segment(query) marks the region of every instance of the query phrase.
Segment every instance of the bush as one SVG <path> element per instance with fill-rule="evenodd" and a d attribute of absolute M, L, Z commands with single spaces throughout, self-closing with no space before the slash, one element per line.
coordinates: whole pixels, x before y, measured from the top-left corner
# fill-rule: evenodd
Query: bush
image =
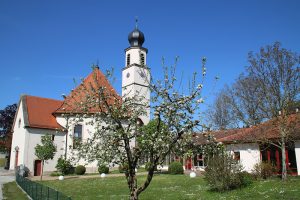
<path fill-rule="evenodd" d="M 57 162 L 56 167 L 57 171 L 58 171 L 62 174 L 60 175 L 65 175 L 69 174 L 74 173 L 74 169 L 70 162 L 70 161 L 63 159 L 65 158 L 60 157 Z"/>
<path fill-rule="evenodd" d="M 173 174 L 183 174 L 184 172 L 183 168 L 182 163 L 178 162 L 174 162 L 170 163 L 170 164 L 168 168 L 168 173 Z"/>
<path fill-rule="evenodd" d="M 245 171 L 240 172 L 238 174 L 238 178 L 240 181 L 240 186 L 247 186 L 253 183 L 253 178 L 252 174 Z"/>
<path fill-rule="evenodd" d="M 17 166 L 16 170 L 16 174 L 17 172 L 20 176 L 24 177 L 28 177 L 30 174 L 30 170 L 25 165 L 21 164 L 22 165 Z"/>
<path fill-rule="evenodd" d="M 51 172 L 50 176 L 60 176 L 60 173 L 55 171 L 53 172 Z"/>
<path fill-rule="evenodd" d="M 86 170 L 85 166 L 81 165 L 78 165 L 75 169 L 75 174 L 80 175 L 81 175 L 85 174 Z"/>
<path fill-rule="evenodd" d="M 257 179 L 259 178 L 266 179 L 272 176 L 275 171 L 276 173 L 276 169 L 271 163 L 267 162 L 261 162 L 256 164 L 255 164 L 253 172 L 253 176 Z"/>
<path fill-rule="evenodd" d="M 209 158 L 206 169 L 205 168 L 204 178 L 208 183 L 210 187 L 212 190 L 221 191 L 225 191 L 237 188 L 248 185 L 252 182 L 250 176 L 247 172 L 242 172 L 242 166 L 235 160 L 229 155 L 225 153 L 221 153 L 218 155 L 214 155 L 213 157 Z"/>
<path fill-rule="evenodd" d="M 127 163 L 123 163 L 125 164 L 119 165 L 119 171 L 120 173 L 124 173 L 128 171 L 129 168 Z"/>
<path fill-rule="evenodd" d="M 105 165 L 101 165 L 98 167 L 98 171 L 101 175 L 103 173 L 108 174 L 109 172 L 109 167 L 108 167 Z"/>

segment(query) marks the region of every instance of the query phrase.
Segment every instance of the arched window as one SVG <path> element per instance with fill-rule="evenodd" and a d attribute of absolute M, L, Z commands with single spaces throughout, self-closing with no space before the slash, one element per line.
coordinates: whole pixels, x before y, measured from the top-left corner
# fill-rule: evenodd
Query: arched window
<path fill-rule="evenodd" d="M 21 126 L 21 119 L 19 119 L 18 124 L 18 128 L 22 127 Z"/>
<path fill-rule="evenodd" d="M 74 128 L 73 141 L 73 149 L 76 149 L 79 143 L 80 144 L 82 140 L 82 125 L 78 124 L 77 125 L 76 124 Z"/>
<path fill-rule="evenodd" d="M 143 53 L 140 54 L 141 60 L 141 65 L 145 65 L 145 58 Z"/>
<path fill-rule="evenodd" d="M 130 54 L 127 54 L 127 66 L 130 65 Z"/>

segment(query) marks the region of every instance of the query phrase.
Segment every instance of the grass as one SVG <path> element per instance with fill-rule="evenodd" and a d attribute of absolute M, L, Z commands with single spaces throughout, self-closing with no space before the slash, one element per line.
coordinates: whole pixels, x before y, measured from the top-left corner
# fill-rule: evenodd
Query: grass
<path fill-rule="evenodd" d="M 286 199 L 293 200 L 300 199 L 300 177 L 291 177 L 287 183 L 283 183 L 278 179 L 276 178 L 263 181 L 256 181 L 251 185 L 245 188 L 235 190 L 228 192 L 221 193 L 210 191 L 202 177 L 199 177 L 192 179 L 184 175 L 167 175 L 159 174 L 161 175 L 155 175 L 148 189 L 140 195 L 140 199 L 145 200 L 159 199 L 163 200 L 184 199 L 198 200 L 205 199 L 252 199 L 258 200 L 259 199 Z M 67 195 L 72 197 L 73 200 L 86 199 L 90 200 L 97 199 L 108 199 L 113 200 L 128 199 L 128 190 L 125 178 L 123 177 L 108 177 L 103 179 L 99 178 L 83 179 L 70 179 L 62 181 L 43 181 L 44 184 L 56 189 Z M 139 179 L 145 179 L 145 176 L 140 176 Z"/>
<path fill-rule="evenodd" d="M 5 165 L 5 163 L 6 159 L 4 158 L 0 158 L 0 167 L 4 167 Z"/>
<path fill-rule="evenodd" d="M 28 200 L 27 196 L 22 191 L 19 187 L 18 188 L 16 182 L 12 182 L 4 184 L 3 189 L 3 195 L 4 199 L 11 200 L 15 199 L 16 200 Z"/>

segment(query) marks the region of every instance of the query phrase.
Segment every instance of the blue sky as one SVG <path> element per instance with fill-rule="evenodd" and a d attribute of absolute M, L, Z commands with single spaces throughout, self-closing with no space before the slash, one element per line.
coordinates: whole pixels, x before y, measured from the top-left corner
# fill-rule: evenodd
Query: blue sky
<path fill-rule="evenodd" d="M 165 56 L 166 64 L 174 64 L 174 58 L 179 55 L 178 71 L 183 72 L 184 77 L 188 79 L 193 71 L 201 71 L 201 56 L 207 57 L 207 74 L 208 78 L 205 83 L 205 90 L 216 92 L 226 84 L 232 83 L 247 65 L 247 52 L 252 51 L 258 51 L 260 47 L 277 41 L 281 42 L 283 47 L 300 53 L 300 1 L 280 0 L 235 1 L 231 0 L 205 1 L 198 0 L 172 1 L 145 1 L 141 0 L 121 1 L 114 0 L 108 1 L 77 0 L 63 1 L 31 1 L 0 0 L 0 67 L 1 71 L 0 86 L 0 109 L 19 100 L 20 94 L 26 94 L 57 99 L 61 99 L 61 94 L 67 94 L 74 86 L 73 79 L 87 76 L 91 71 L 91 65 L 98 62 L 101 70 L 114 67 L 117 80 L 114 84 L 115 88 L 120 92 L 121 88 L 121 70 L 125 64 L 124 49 L 129 46 L 127 39 L 128 33 L 133 30 L 135 16 L 139 17 L 139 28 L 144 32 L 146 40 L 143 46 L 149 49 L 147 64 L 151 69 L 154 76 L 161 71 L 161 58 Z M 213 78 L 216 74 L 221 77 L 216 88 L 212 90 Z"/>

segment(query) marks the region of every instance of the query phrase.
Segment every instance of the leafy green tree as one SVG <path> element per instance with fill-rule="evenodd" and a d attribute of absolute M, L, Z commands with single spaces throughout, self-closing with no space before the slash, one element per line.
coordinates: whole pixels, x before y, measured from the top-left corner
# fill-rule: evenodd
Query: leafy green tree
<path fill-rule="evenodd" d="M 40 159 L 42 162 L 42 169 L 41 173 L 40 180 L 42 180 L 44 164 L 44 162 L 50 159 L 54 159 L 53 158 L 57 150 L 56 145 L 53 143 L 51 135 L 46 135 L 41 137 L 41 141 L 42 145 L 38 144 L 36 145 L 35 150 L 35 154 L 39 160 Z"/>

